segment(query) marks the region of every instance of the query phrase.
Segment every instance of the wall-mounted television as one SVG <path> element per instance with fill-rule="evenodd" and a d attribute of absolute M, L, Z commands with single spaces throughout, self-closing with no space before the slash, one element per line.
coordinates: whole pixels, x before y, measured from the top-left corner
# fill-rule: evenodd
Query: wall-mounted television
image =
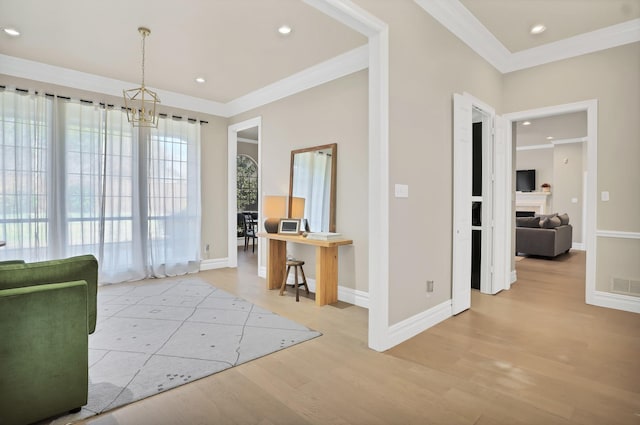
<path fill-rule="evenodd" d="M 536 176 L 535 169 L 528 170 L 516 170 L 516 191 L 527 192 L 532 192 L 536 190 Z"/>

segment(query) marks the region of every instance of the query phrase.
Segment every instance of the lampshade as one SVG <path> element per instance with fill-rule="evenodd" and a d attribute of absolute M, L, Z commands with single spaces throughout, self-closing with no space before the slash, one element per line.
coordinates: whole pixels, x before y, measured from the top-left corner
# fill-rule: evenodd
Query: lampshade
<path fill-rule="evenodd" d="M 270 195 L 264 197 L 262 206 L 263 212 L 263 216 L 265 217 L 264 228 L 269 233 L 277 233 L 280 219 L 286 217 L 287 205 L 287 196 L 274 196 Z"/>
<path fill-rule="evenodd" d="M 304 218 L 305 206 L 305 198 L 297 197 L 292 197 L 291 202 L 291 207 L 290 216 L 291 218 L 300 219 Z"/>

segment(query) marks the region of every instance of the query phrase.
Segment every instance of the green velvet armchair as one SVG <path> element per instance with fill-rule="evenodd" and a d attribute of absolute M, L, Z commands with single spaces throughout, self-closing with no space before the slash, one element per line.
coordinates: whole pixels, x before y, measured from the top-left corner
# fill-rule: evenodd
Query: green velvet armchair
<path fill-rule="evenodd" d="M 17 262 L 0 263 L 0 425 L 26 424 L 77 409 L 87 403 L 88 385 L 88 335 L 95 331 L 98 264 L 94 256 L 84 255 L 65 259 L 31 263 Z"/>

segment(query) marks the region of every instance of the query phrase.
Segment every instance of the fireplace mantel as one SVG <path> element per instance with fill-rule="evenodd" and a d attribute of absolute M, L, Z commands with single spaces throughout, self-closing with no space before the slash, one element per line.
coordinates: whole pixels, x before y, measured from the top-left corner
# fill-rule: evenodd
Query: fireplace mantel
<path fill-rule="evenodd" d="M 533 211 L 538 214 L 548 214 L 549 206 L 549 200 L 552 192 L 516 192 L 516 211 Z"/>

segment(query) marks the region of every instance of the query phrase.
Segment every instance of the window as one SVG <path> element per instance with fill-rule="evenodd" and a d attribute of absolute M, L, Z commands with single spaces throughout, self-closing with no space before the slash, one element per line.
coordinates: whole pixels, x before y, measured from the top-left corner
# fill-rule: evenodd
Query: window
<path fill-rule="evenodd" d="M 237 157 L 237 207 L 238 211 L 256 211 L 258 207 L 258 169 L 256 161 L 248 155 L 240 154 Z"/>
<path fill-rule="evenodd" d="M 199 261 L 200 217 L 199 123 L 162 118 L 157 129 L 135 129 L 129 124 L 124 111 L 93 104 L 5 90 L 0 93 L 0 159 L 0 239 L 7 241 L 7 246 L 0 251 L 0 258 L 20 258 L 30 261 L 93 253 L 99 260 L 101 282 L 112 282 L 185 273 L 196 269 Z"/>

